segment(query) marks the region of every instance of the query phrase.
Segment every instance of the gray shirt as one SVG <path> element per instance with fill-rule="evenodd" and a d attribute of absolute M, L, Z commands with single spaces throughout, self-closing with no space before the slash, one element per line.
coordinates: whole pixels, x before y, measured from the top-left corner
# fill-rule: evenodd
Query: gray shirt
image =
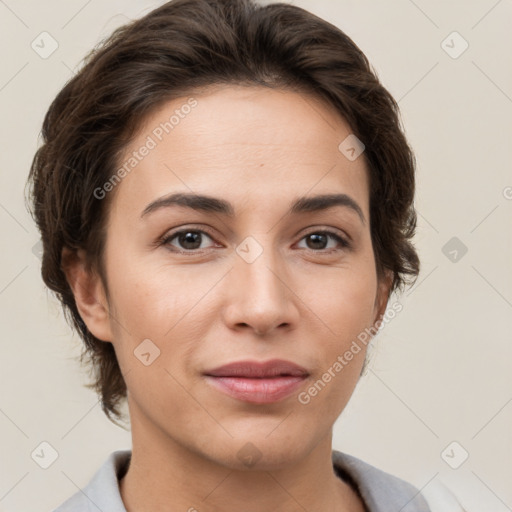
<path fill-rule="evenodd" d="M 353 456 L 334 450 L 332 454 L 333 466 L 337 475 L 342 479 L 348 482 L 359 494 L 369 512 L 432 512 L 425 500 L 414 486 L 399 478 L 383 471 Z M 78 491 L 53 512 L 126 512 L 119 490 L 119 480 L 127 471 L 131 455 L 131 450 L 114 451 L 93 477 L 84 489 Z"/>

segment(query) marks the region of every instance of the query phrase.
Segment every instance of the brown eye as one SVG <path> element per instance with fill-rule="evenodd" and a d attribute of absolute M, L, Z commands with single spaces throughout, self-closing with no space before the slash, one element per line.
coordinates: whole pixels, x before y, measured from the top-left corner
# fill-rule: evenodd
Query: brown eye
<path fill-rule="evenodd" d="M 182 230 L 174 233 L 165 238 L 162 242 L 163 245 L 170 245 L 184 251 L 193 251 L 199 249 L 209 248 L 201 245 L 205 237 L 212 240 L 210 236 L 205 231 L 188 229 L 186 230 Z M 171 242 L 176 239 L 178 246 L 177 246 Z"/>
<path fill-rule="evenodd" d="M 337 245 L 346 248 L 350 246 L 347 241 L 338 235 L 332 232 L 326 231 L 319 231 L 307 234 L 302 240 L 306 240 L 306 248 L 311 249 L 315 251 L 319 251 L 329 249 L 335 249 Z M 334 240 L 335 243 L 329 246 L 329 239 Z"/>

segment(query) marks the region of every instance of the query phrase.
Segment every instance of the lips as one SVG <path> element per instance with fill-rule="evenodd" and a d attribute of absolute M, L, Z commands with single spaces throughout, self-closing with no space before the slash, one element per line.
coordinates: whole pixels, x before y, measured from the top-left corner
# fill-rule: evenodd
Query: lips
<path fill-rule="evenodd" d="M 306 369 L 296 364 L 289 361 L 278 359 L 274 359 L 266 362 L 248 361 L 234 362 L 205 372 L 206 375 L 217 377 L 235 377 L 258 378 L 267 378 L 283 376 L 303 377 L 309 375 Z"/>
<path fill-rule="evenodd" d="M 275 359 L 267 362 L 245 361 L 232 363 L 204 372 L 207 382 L 217 390 L 235 399 L 247 402 L 263 404 L 277 402 L 289 396 L 300 387 L 309 375 L 306 369 L 294 363 L 288 361 Z"/>

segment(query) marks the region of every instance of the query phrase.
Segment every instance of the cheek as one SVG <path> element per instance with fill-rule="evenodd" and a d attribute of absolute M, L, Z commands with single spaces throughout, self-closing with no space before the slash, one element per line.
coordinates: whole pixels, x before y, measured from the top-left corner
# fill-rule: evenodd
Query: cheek
<path fill-rule="evenodd" d="M 371 262 L 357 269 L 349 268 L 338 269 L 321 279 L 316 279 L 316 287 L 302 288 L 309 291 L 306 303 L 314 314 L 313 319 L 318 319 L 318 329 L 313 330 L 319 358 L 321 365 L 318 369 L 318 378 L 323 380 L 326 390 L 321 393 L 326 401 L 337 411 L 348 400 L 359 378 L 366 354 L 367 345 L 371 339 L 367 331 L 373 324 L 375 297 L 377 286 L 376 276 Z M 323 389 L 321 382 L 316 388 Z"/>
<path fill-rule="evenodd" d="M 309 300 L 312 310 L 322 320 L 316 324 L 323 327 L 309 331 L 314 337 L 318 359 L 315 377 L 311 383 L 298 398 L 302 413 L 312 417 L 321 417 L 328 423 L 333 423 L 347 404 L 359 379 L 370 339 L 365 330 L 372 325 L 376 285 L 374 280 L 369 277 L 362 280 L 358 274 L 346 272 L 334 279 L 326 280 L 324 288 L 320 291 L 312 291 Z"/>
<path fill-rule="evenodd" d="M 135 348 L 145 339 L 150 339 L 163 351 L 164 347 L 179 356 L 188 350 L 193 340 L 201 339 L 206 335 L 202 330 L 211 324 L 210 318 L 214 313 L 214 308 L 208 305 L 214 297 L 213 290 L 226 269 L 196 265 L 152 265 L 146 261 L 129 262 L 121 257 L 109 271 L 111 286 L 111 325 L 117 350 L 124 353 L 124 363 L 129 365 Z M 177 339 L 181 343 L 173 343 Z"/>
<path fill-rule="evenodd" d="M 297 282 L 297 288 L 302 290 L 302 295 L 304 302 L 317 317 L 327 333 L 339 343 L 348 341 L 348 337 L 356 335 L 362 330 L 373 322 L 373 317 L 377 284 L 375 273 L 371 265 L 358 265 L 358 267 L 346 265 L 346 267 L 331 269 L 327 272 L 318 272 L 314 277 Z"/>

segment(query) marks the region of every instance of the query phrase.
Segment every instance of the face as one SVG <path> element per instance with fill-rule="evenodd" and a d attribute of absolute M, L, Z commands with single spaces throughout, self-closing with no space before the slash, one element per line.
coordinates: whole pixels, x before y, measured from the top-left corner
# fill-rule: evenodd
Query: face
<path fill-rule="evenodd" d="M 229 467 L 241 466 L 240 449 L 257 451 L 262 464 L 274 467 L 303 456 L 328 435 L 355 388 L 366 355 L 363 343 L 350 360 L 344 356 L 360 333 L 380 319 L 387 301 L 388 287 L 377 279 L 369 222 L 369 184 L 364 155 L 351 161 L 337 148 L 352 130 L 333 110 L 313 97 L 293 92 L 254 87 L 226 86 L 167 103 L 146 121 L 120 163 L 130 169 L 115 189 L 109 217 L 105 261 L 110 298 L 107 317 L 84 312 L 89 328 L 98 338 L 112 342 L 127 384 L 132 430 L 165 444 L 181 447 Z M 277 359 L 289 361 L 307 370 L 304 378 L 281 377 L 278 384 L 255 383 L 255 379 L 222 379 L 204 375 L 225 364 L 243 361 L 264 362 Z M 161 199 L 176 194 L 207 196 L 212 199 L 179 204 Z M 325 195 L 339 196 L 331 201 L 303 201 Z"/>

